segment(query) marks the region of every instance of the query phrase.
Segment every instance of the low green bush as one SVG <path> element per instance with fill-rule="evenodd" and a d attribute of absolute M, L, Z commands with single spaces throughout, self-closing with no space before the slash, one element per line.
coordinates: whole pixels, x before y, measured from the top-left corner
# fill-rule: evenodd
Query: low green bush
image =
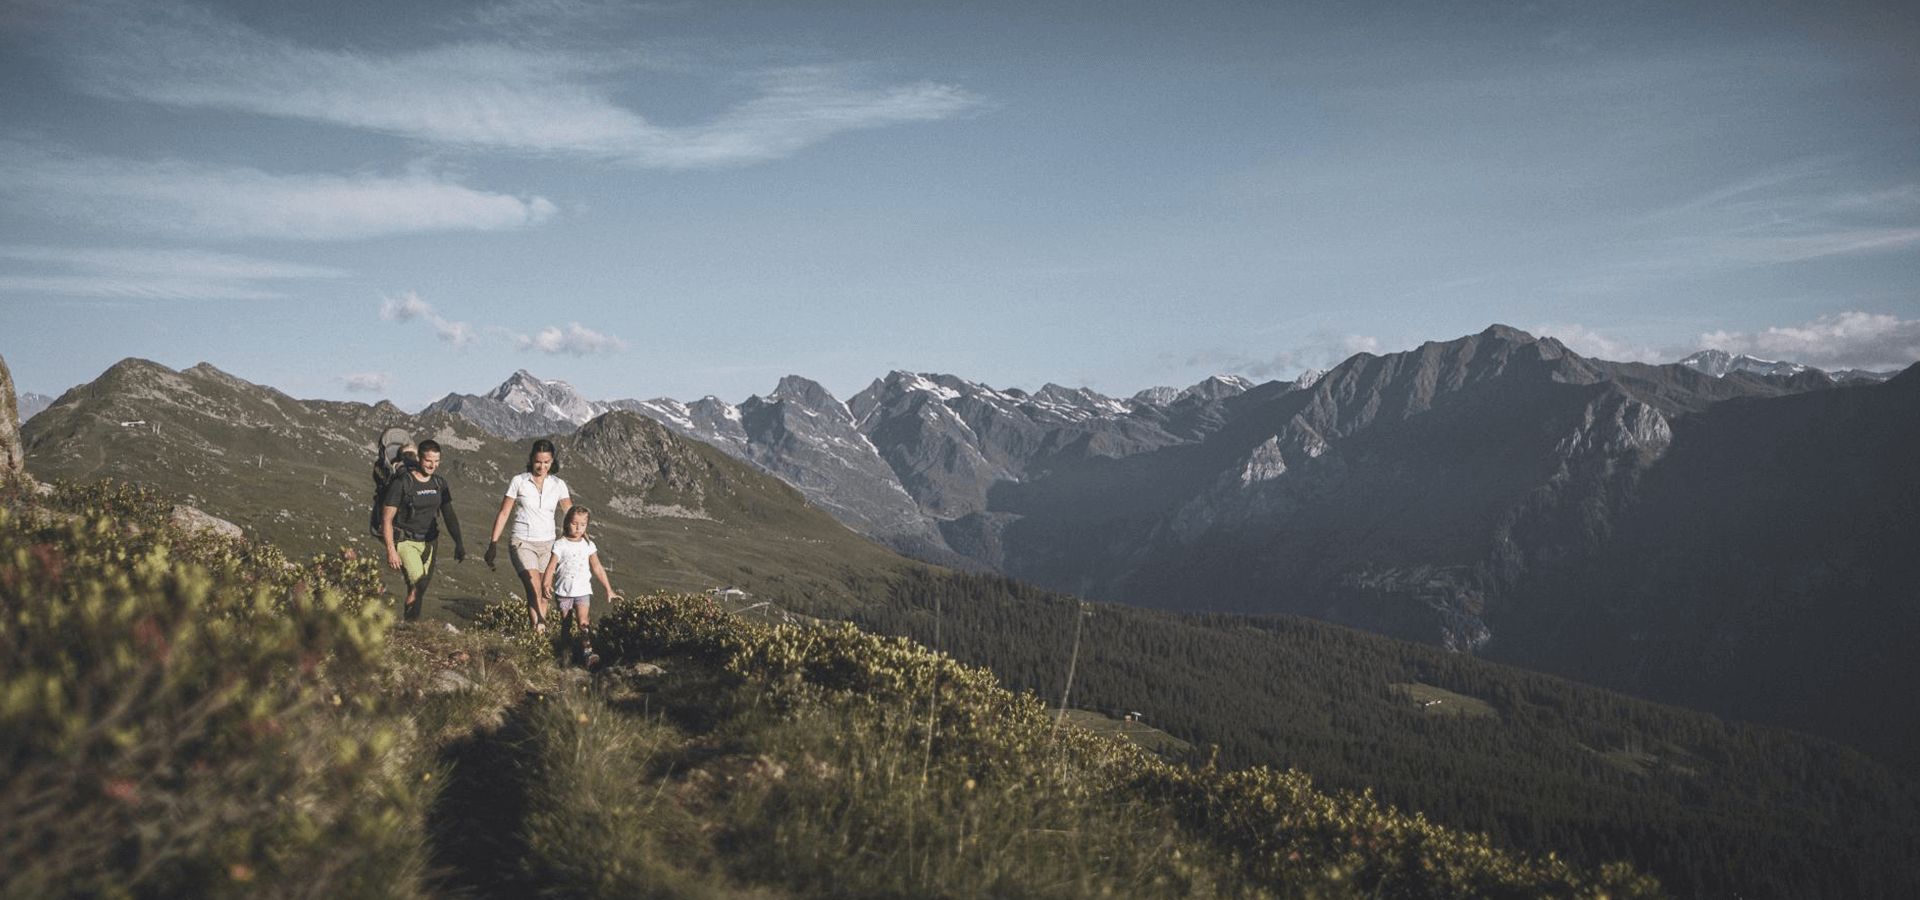
<path fill-rule="evenodd" d="M 270 549 L 169 528 L 123 490 L 103 489 L 60 517 L 0 508 L 0 897 L 366 897 L 419 895 L 425 857 L 418 828 L 434 790 L 429 773 L 411 764 L 409 728 L 368 686 L 391 616 L 374 590 L 378 573 L 344 558 L 293 566 Z"/>

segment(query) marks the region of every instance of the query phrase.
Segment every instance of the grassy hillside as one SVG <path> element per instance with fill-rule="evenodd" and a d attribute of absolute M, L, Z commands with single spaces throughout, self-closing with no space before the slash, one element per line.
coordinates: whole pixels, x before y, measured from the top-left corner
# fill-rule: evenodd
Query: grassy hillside
<path fill-rule="evenodd" d="M 578 896 L 741 897 L 1655 897 L 1659 888 L 1621 866 L 1586 871 L 1558 859 L 1522 856 L 1381 805 L 1371 794 L 1323 793 L 1299 772 L 1185 766 L 1057 722 L 1036 698 L 999 688 L 994 676 L 913 644 L 842 627 L 764 627 L 735 618 L 699 596 L 661 594 L 609 606 L 598 630 L 603 650 L 623 664 L 644 657 L 664 670 L 645 682 L 595 686 L 554 663 L 551 644 L 525 631 L 511 602 L 485 610 L 465 633 L 419 622 L 396 625 L 369 563 L 326 555 L 295 563 L 269 545 L 183 532 L 165 523 L 167 506 L 139 489 L 103 486 L 38 498 L 9 491 L 0 518 L 0 897 L 167 897 Z"/>

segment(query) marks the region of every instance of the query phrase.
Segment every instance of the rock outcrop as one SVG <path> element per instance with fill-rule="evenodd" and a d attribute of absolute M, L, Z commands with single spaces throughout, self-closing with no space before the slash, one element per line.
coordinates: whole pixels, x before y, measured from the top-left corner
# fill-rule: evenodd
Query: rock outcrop
<path fill-rule="evenodd" d="M 14 383 L 4 359 L 0 357 L 0 484 L 29 478 L 24 467 L 24 452 L 20 432 L 19 413 Z"/>

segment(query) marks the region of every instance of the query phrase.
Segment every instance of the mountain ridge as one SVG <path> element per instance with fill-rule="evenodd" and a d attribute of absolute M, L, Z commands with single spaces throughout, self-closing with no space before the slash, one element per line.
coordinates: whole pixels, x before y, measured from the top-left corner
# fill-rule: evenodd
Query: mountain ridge
<path fill-rule="evenodd" d="M 1694 441 L 1719 410 L 1786 397 L 1811 408 L 1860 406 L 1844 399 L 1875 384 L 1840 385 L 1819 371 L 1763 375 L 1587 359 L 1552 339 L 1497 325 L 1475 334 L 1391 354 L 1360 354 L 1314 378 L 1249 386 L 1225 379 L 1122 401 L 1080 389 L 998 390 L 953 376 L 895 371 L 843 403 L 816 383 L 794 376 L 737 408 L 722 401 L 631 403 L 682 436 L 707 424 L 723 434 L 708 445 L 793 485 L 809 502 L 894 550 L 935 564 L 1001 574 L 1097 600 L 1184 611 L 1304 615 L 1397 637 L 1549 667 L 1586 658 L 1575 652 L 1529 655 L 1524 642 L 1549 639 L 1607 599 L 1590 594 L 1604 579 L 1567 576 L 1632 543 L 1647 524 L 1623 525 L 1672 481 L 1649 477 L 1677 442 Z M 1778 723 L 1819 721 L 1821 729 L 1918 768 L 1898 736 L 1804 713 L 1815 697 L 1790 692 L 1794 703 L 1740 712 Z M 1871 550 L 1857 562 L 1872 572 L 1895 571 L 1889 536 L 1837 518 L 1823 539 Z M 1706 430 L 1713 441 L 1760 446 L 1792 431 Z M 1845 654 L 1846 635 L 1827 628 L 1815 659 Z M 1879 447 L 1892 439 L 1868 417 L 1848 431 Z M 1704 673 L 1694 691 L 1679 672 L 1673 689 L 1726 702 Z M 1718 481 L 1714 493 L 1695 502 L 1734 503 L 1748 489 Z M 1629 691 L 1648 689 L 1620 672 L 1590 676 Z M 1729 584 L 1702 568 L 1685 578 L 1717 591 Z M 1794 519 L 1775 517 L 1766 533 L 1794 534 Z M 1787 482 L 1818 472 L 1817 462 L 1804 472 L 1768 470 Z M 1702 599 L 1700 604 L 1738 615 L 1737 602 Z M 271 418 L 264 410 L 232 414 L 236 423 Z M 1736 658 L 1735 670 L 1766 665 L 1752 654 Z M 1907 373 L 1878 388 L 1912 383 Z M 1668 579 L 1688 570 L 1670 563 Z"/>
<path fill-rule="evenodd" d="M 1850 405 L 1845 396 L 1879 385 L 1795 365 L 1727 365 L 1619 363 L 1582 357 L 1555 340 L 1496 324 L 1481 332 L 1396 353 L 1360 355 L 1295 383 L 1210 382 L 1223 390 L 1152 390 L 1125 401 L 1051 386 L 1033 394 L 988 388 L 951 375 L 892 372 L 848 400 L 869 477 L 886 486 L 902 522 L 914 521 L 903 490 L 953 554 L 893 544 L 911 555 L 1004 574 L 1100 600 L 1172 609 L 1307 615 L 1408 639 L 1547 666 L 1584 655 L 1527 651 L 1523 644 L 1602 600 L 1565 576 L 1635 540 L 1625 517 L 1673 488 L 1670 480 L 1646 481 L 1677 441 L 1690 447 L 1717 410 L 1793 397 L 1804 409 Z M 1774 710 L 1731 705 L 1726 688 L 1692 687 L 1682 671 L 1670 696 L 1712 699 L 1709 707 L 1846 736 L 1920 769 L 1900 737 L 1807 715 L 1817 700 L 1800 692 Z M 826 447 L 796 427 L 775 438 L 740 435 L 733 451 L 776 473 L 782 460 Z M 1754 422 L 1751 434 L 1716 431 L 1716 441 L 1759 446 L 1804 431 Z M 1839 520 L 1828 527 L 1842 543 L 1881 547 L 1887 539 Z M 771 396 L 807 396 L 809 409 L 828 407 L 821 391 L 785 380 Z M 1868 417 L 1848 432 L 1882 447 L 1889 439 Z M 1621 672 L 1595 672 L 1592 677 L 1625 690 L 1650 690 Z M 1733 503 L 1743 489 L 1729 482 L 1698 502 Z M 1822 657 L 1842 653 L 1848 638 L 1827 628 Z M 1816 460 L 1807 471 L 1768 470 L 1781 481 L 1805 480 L 1822 467 Z M 1885 550 L 1858 563 L 1880 573 L 1896 565 Z M 1544 596 L 1546 582 L 1563 586 L 1558 596 Z M 1767 526 L 1791 534 L 1791 518 Z M 1912 369 L 1884 383 L 1911 383 Z M 1920 625 L 1894 632 L 1920 639 Z"/>

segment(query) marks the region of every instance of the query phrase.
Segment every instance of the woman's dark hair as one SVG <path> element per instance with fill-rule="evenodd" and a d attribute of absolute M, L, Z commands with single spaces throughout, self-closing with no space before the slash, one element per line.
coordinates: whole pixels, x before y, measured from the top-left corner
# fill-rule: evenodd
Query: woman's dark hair
<path fill-rule="evenodd" d="M 530 450 L 527 462 L 527 472 L 533 472 L 534 457 L 543 452 L 552 456 L 553 460 L 548 474 L 559 474 L 561 466 L 554 445 L 550 440 L 542 438 L 534 441 Z"/>

